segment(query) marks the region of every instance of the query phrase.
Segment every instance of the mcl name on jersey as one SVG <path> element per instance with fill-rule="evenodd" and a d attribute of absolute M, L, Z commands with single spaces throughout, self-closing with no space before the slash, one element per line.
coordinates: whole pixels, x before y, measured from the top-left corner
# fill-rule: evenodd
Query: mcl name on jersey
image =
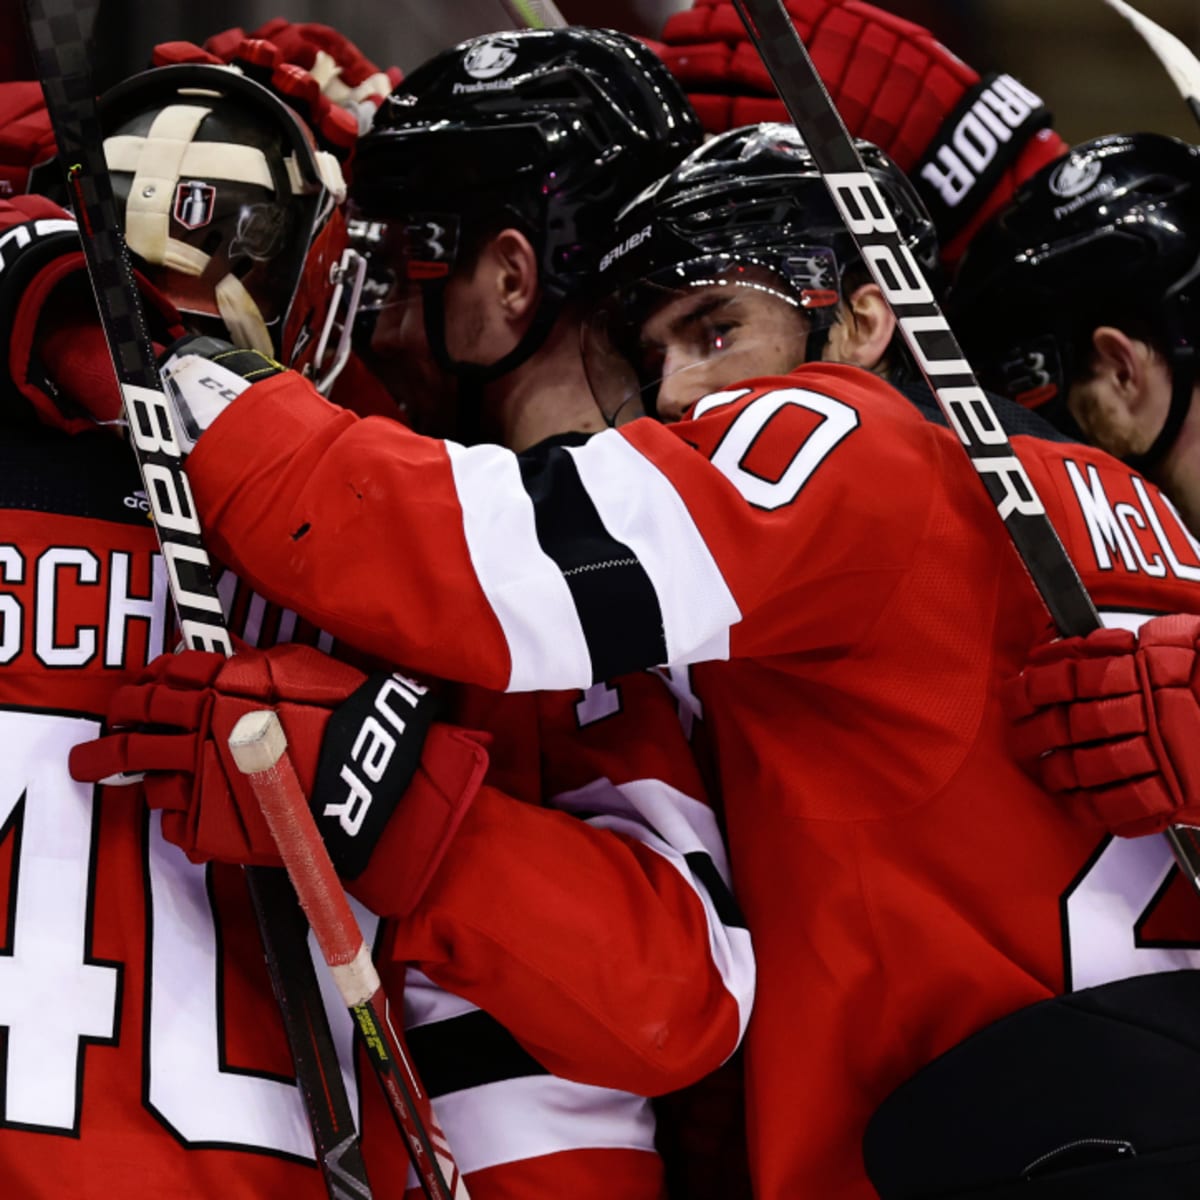
<path fill-rule="evenodd" d="M 1078 463 L 1067 458 L 1065 467 L 1081 511 L 1091 543 L 1097 569 L 1111 572 L 1121 565 L 1126 571 L 1162 578 L 1168 575 L 1190 582 L 1200 582 L 1200 544 L 1187 529 L 1177 511 L 1161 493 L 1155 493 L 1159 505 L 1153 502 L 1146 481 L 1131 473 L 1128 477 L 1129 488 L 1124 496 L 1109 495 L 1095 465 Z M 1108 482 L 1110 489 L 1118 486 L 1110 475 Z"/>

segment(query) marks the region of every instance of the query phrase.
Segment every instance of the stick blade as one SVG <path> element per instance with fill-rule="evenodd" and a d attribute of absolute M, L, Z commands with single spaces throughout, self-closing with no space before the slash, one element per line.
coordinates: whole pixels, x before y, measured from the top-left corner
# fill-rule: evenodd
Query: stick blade
<path fill-rule="evenodd" d="M 1200 100 L 1200 61 L 1189 47 L 1179 38 L 1146 16 L 1124 0 L 1104 0 L 1108 5 L 1129 21 L 1146 42 L 1165 68 L 1175 85 L 1194 113 Z"/>

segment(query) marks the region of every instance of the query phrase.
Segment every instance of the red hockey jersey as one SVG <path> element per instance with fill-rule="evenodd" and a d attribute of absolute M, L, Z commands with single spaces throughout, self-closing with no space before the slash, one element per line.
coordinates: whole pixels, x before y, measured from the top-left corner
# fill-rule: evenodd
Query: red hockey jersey
<path fill-rule="evenodd" d="M 76 785 L 65 771 L 69 746 L 96 733 L 113 689 L 163 647 L 167 614 L 165 582 L 133 464 L 116 438 L 8 432 L 3 453 L 3 538 L 0 542 L 0 725 L 7 783 L 0 802 L 0 893 L 7 932 L 0 964 L 0 1022 L 8 1033 L 0 1121 L 0 1172 L 22 1198 L 109 1195 L 291 1197 L 324 1195 L 239 871 L 194 866 L 162 838 L 136 792 Z M 403 923 L 383 924 L 359 910 L 394 995 L 404 989 L 405 962 L 416 961 L 403 996 L 412 1049 L 475 1196 L 500 1200 L 538 1195 L 661 1197 L 663 1183 L 649 1094 L 691 1081 L 732 1053 L 748 1017 L 754 977 L 748 935 L 728 898 L 722 842 L 682 739 L 674 702 L 657 679 L 641 676 L 600 692 L 535 697 L 465 696 L 462 717 L 495 733 L 496 764 L 487 787 L 423 905 Z M 397 1196 L 416 1185 L 372 1078 L 356 1081 L 348 1016 L 331 990 L 326 1001 L 351 1095 L 363 1106 L 364 1147 L 376 1196 Z M 317 637 L 313 627 L 250 596 L 227 574 L 219 587 L 242 635 Z M 640 756 L 624 753 L 633 721 L 657 733 Z M 434 979 L 488 1006 L 489 1013 L 435 985 Z M 641 967 L 613 974 L 612 959 Z"/>
<path fill-rule="evenodd" d="M 405 1001 L 409 1042 L 473 1196 L 657 1197 L 663 1186 L 652 1108 L 644 1096 L 684 1085 L 720 1064 L 735 1048 L 749 1014 L 755 976 L 749 938 L 727 889 L 728 872 L 721 838 L 681 732 L 674 701 L 656 677 L 640 674 L 583 692 L 507 696 L 468 689 L 455 718 L 493 733 L 490 787 L 480 794 L 415 914 L 386 926 L 394 939 L 382 959 L 385 984 L 411 959 L 422 965 L 406 972 Z"/>
<path fill-rule="evenodd" d="M 1002 1014 L 1066 989 L 1199 961 L 1197 912 L 1170 903 L 1171 857 L 1162 839 L 1112 843 L 1071 822 L 1008 758 L 997 691 L 1048 628 L 1048 617 L 959 444 L 879 379 L 853 368 L 816 364 L 708 397 L 677 427 L 638 421 L 577 446 L 531 455 L 429 442 L 387 423 L 357 420 L 324 404 L 297 377 L 278 376 L 246 391 L 201 439 L 188 468 L 215 545 L 257 585 L 353 643 L 441 674 L 510 689 L 580 686 L 638 666 L 668 663 L 685 709 L 711 747 L 723 800 L 735 886 L 755 938 L 760 984 L 747 1044 L 750 1151 L 760 1197 L 870 1197 L 858 1146 L 867 1117 L 884 1096 L 931 1058 Z M 1200 610 L 1200 549 L 1155 489 L 1107 456 L 1083 446 L 1016 438 L 1018 452 L 1099 605 L 1131 621 L 1147 611 Z"/>
<path fill-rule="evenodd" d="M 0 967 L 0 1021 L 5 1033 L 0 1113 L 0 1172 L 7 1194 L 24 1198 L 136 1196 L 322 1197 L 325 1189 L 312 1162 L 311 1141 L 240 874 L 235 868 L 198 869 L 162 840 L 138 794 L 77 784 L 66 770 L 70 746 L 97 733 L 112 691 L 163 648 L 167 613 L 165 577 L 129 451 L 109 434 L 66 436 L 5 429 L 0 470 L 0 726 L 4 785 L 0 795 L 0 891 L 4 938 Z M 346 1011 L 329 998 L 346 1072 L 353 1077 Z"/>
<path fill-rule="evenodd" d="M 107 434 L 67 437 L 26 427 L 29 411 L 15 393 L 0 399 L 12 421 L 0 450 L 0 734 L 8 756 L 9 799 L 0 811 L 0 885 L 10 930 L 0 962 L 25 967 L 10 989 L 0 977 L 0 1024 L 7 1032 L 6 1086 L 0 1101 L 0 1175 L 24 1198 L 104 1194 L 295 1196 L 324 1194 L 239 870 L 195 867 L 163 839 L 135 790 L 91 792 L 66 775 L 66 751 L 97 732 L 113 690 L 165 645 L 168 597 L 140 481 L 126 447 Z M 495 731 L 494 762 L 523 747 L 520 772 L 497 768 L 477 804 L 425 904 L 404 925 L 383 925 L 361 907 L 359 918 L 398 997 L 406 961 L 425 969 L 403 994 L 415 1052 L 477 1199 L 545 1194 L 658 1200 L 663 1185 L 648 1095 L 689 1082 L 729 1056 L 745 1026 L 754 984 L 753 957 L 741 917 L 728 901 L 723 848 L 667 693 L 653 680 L 639 679 L 597 697 L 575 695 L 467 700 L 462 719 Z M 24 288 L 70 246 L 71 220 L 0 202 L 0 310 L 19 308 Z M 356 1092 L 350 1023 L 334 991 L 325 995 L 349 1091 L 362 1106 L 363 1141 L 377 1197 L 403 1192 L 409 1165 L 372 1079 Z M 293 611 L 271 605 L 227 571 L 217 584 L 232 630 L 253 646 L 296 640 L 331 650 L 334 640 Z M 595 946 L 659 972 L 650 988 L 641 969 L 613 975 Z M 15 348 L 7 364 L 24 385 L 51 386 Z M 48 1012 L 62 1037 L 52 1054 L 31 1039 Z M 660 731 L 645 752 L 629 757 L 630 727 Z M 441 992 L 429 977 L 441 979 L 489 1010 Z"/>

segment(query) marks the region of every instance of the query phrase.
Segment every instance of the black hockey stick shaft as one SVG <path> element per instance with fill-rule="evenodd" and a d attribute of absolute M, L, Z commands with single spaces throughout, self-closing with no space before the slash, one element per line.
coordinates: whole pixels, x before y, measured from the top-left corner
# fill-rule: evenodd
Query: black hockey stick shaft
<path fill-rule="evenodd" d="M 74 0 L 24 0 L 24 15 L 78 224 L 87 266 L 124 403 L 130 442 L 139 466 L 160 545 L 183 639 L 187 647 L 233 653 L 168 405 L 161 388 L 148 327 L 119 223 L 106 163 L 87 50 L 87 36 L 96 5 L 77 6 Z M 283 871 L 257 868 L 245 872 L 312 1131 L 317 1155 L 330 1195 L 338 1200 L 371 1196 L 350 1107 L 295 897 Z"/>
<path fill-rule="evenodd" d="M 902 239 L 893 215 L 868 172 L 794 25 L 781 0 L 734 0 L 735 7 L 760 55 L 793 122 L 803 138 L 870 273 L 892 309 L 905 342 L 951 428 L 959 438 L 985 486 L 1035 586 L 1063 636 L 1081 636 L 1101 627 L 1098 613 L 989 400 L 977 380 L 915 258 Z M 1200 888 L 1200 830 L 1176 825 L 1166 835 L 1181 869 Z"/>

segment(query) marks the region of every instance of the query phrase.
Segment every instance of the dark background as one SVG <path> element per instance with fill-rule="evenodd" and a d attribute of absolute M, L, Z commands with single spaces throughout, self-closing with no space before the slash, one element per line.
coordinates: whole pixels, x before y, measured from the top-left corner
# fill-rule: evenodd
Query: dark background
<path fill-rule="evenodd" d="M 883 7 L 928 25 L 977 70 L 1007 69 L 1041 94 L 1055 111 L 1057 128 L 1069 142 L 1117 130 L 1151 129 L 1199 141 L 1200 131 L 1155 58 L 1130 26 L 1101 0 L 885 0 Z M 430 54 L 463 38 L 511 25 L 497 0 L 249 0 L 101 0 L 96 63 L 103 84 L 142 66 L 156 40 L 199 39 L 234 24 L 249 29 L 276 15 L 331 24 L 352 38 L 380 65 L 414 66 Z M 690 0 L 557 0 L 567 19 L 655 35 L 669 12 L 690 6 Z M 1137 0 L 1142 11 L 1194 47 L 1200 46 L 1200 4 L 1195 0 Z M 0 0 L 0 7 L 16 4 L 16 0 Z"/>

